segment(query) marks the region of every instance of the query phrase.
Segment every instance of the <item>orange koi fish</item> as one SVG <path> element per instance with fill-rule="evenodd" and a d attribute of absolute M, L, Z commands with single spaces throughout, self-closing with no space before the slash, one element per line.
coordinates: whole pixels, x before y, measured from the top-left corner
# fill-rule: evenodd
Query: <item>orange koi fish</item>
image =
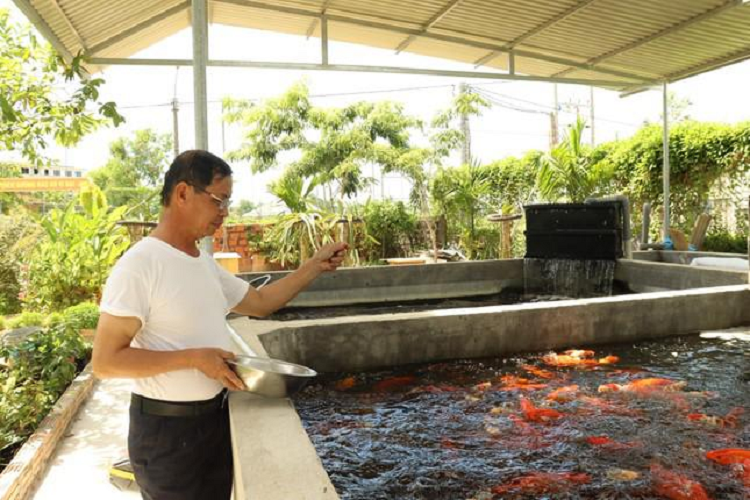
<path fill-rule="evenodd" d="M 716 450 L 706 453 L 706 457 L 711 460 L 723 465 L 731 465 L 737 474 L 738 478 L 742 481 L 746 490 L 750 490 L 750 450 L 742 449 L 730 448 Z"/>
<path fill-rule="evenodd" d="M 593 446 L 598 446 L 605 447 L 611 450 L 620 450 L 633 448 L 637 446 L 636 444 L 628 443 L 624 443 L 613 440 L 606 436 L 591 436 L 586 438 L 586 442 L 587 442 Z"/>
<path fill-rule="evenodd" d="M 553 391 L 547 395 L 546 399 L 560 403 L 568 402 L 574 399 L 577 395 L 579 391 L 579 385 L 571 385 L 559 388 Z"/>
<path fill-rule="evenodd" d="M 563 414 L 555 410 L 535 407 L 532 402 L 525 398 L 520 398 L 520 406 L 526 420 L 534 422 L 544 423 L 548 423 L 564 416 Z"/>
<path fill-rule="evenodd" d="M 375 391 L 380 392 L 384 392 L 389 391 L 400 388 L 404 386 L 409 385 L 415 382 L 416 377 L 412 376 L 403 376 L 399 377 L 393 377 L 377 382 L 374 386 Z"/>
<path fill-rule="evenodd" d="M 650 469 L 655 493 L 664 497 L 670 500 L 711 500 L 701 484 L 684 476 L 665 469 L 657 464 L 653 464 Z"/>
<path fill-rule="evenodd" d="M 584 354 L 593 356 L 593 351 L 566 351 L 562 354 L 551 353 L 542 357 L 542 361 L 549 366 L 562 367 L 592 367 L 617 363 L 620 359 L 615 356 L 606 356 L 597 360 L 590 357 L 583 357 Z M 579 354 L 582 356 L 567 354 L 569 353 Z"/>
<path fill-rule="evenodd" d="M 520 366 L 521 368 L 540 378 L 547 379 L 554 379 L 555 375 L 551 372 L 538 367 L 531 365 L 525 364 Z"/>
<path fill-rule="evenodd" d="M 729 428 L 736 428 L 738 417 L 744 412 L 743 408 L 737 407 L 732 410 L 724 417 L 712 416 L 701 413 L 691 413 L 687 415 L 687 419 L 691 421 L 716 427 Z"/>
<path fill-rule="evenodd" d="M 533 472 L 520 477 L 517 477 L 506 483 L 496 486 L 491 489 L 492 493 L 498 495 L 513 493 L 539 494 L 550 493 L 558 493 L 569 489 L 577 485 L 590 483 L 590 475 L 583 473 L 551 473 Z"/>
<path fill-rule="evenodd" d="M 504 386 L 501 388 L 504 390 L 536 390 L 546 388 L 548 384 L 534 384 L 528 379 L 511 375 L 507 375 L 500 378 Z"/>
<path fill-rule="evenodd" d="M 627 384 L 622 385 L 618 384 L 604 384 L 598 387 L 598 392 L 602 393 L 611 392 L 624 392 L 645 393 L 661 391 L 668 392 L 674 392 L 682 390 L 686 386 L 685 382 L 661 378 L 646 378 L 635 380 Z"/>
<path fill-rule="evenodd" d="M 729 448 L 725 449 L 721 449 L 712 451 L 705 453 L 708 459 L 723 465 L 737 464 L 750 459 L 750 450 L 733 448 Z"/>
<path fill-rule="evenodd" d="M 339 391 L 344 391 L 352 388 L 355 384 L 355 378 L 350 376 L 341 380 L 337 381 L 335 385 L 335 389 Z"/>
<path fill-rule="evenodd" d="M 563 352 L 564 355 L 579 358 L 592 358 L 595 356 L 595 352 L 592 350 L 583 350 L 571 349 Z"/>

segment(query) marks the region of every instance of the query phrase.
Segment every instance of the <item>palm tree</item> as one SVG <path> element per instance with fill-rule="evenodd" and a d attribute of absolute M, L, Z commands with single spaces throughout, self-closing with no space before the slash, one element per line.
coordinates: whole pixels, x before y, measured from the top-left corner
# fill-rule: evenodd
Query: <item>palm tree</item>
<path fill-rule="evenodd" d="M 548 153 L 539 158 L 538 165 L 537 187 L 542 198 L 551 201 L 583 202 L 586 198 L 597 194 L 604 185 L 603 171 L 596 167 L 592 161 L 591 150 L 581 142 L 582 134 L 585 127 L 585 121 L 579 116 L 576 123 L 569 127 L 568 133 L 563 142 L 558 145 Z"/>

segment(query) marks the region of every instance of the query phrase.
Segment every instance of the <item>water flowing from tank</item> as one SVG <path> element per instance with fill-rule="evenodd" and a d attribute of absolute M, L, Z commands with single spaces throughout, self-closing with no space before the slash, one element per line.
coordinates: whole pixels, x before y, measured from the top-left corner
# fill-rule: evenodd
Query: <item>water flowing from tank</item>
<path fill-rule="evenodd" d="M 533 258 L 525 258 L 524 263 L 524 290 L 526 294 L 533 294 L 559 296 L 574 298 L 608 296 L 612 295 L 615 267 L 616 261 L 610 260 L 539 259 Z"/>

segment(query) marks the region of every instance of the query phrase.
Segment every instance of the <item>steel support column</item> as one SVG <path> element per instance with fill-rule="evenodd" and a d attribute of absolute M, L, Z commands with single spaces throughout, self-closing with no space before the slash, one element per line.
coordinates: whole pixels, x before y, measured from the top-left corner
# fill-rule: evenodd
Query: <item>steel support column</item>
<path fill-rule="evenodd" d="M 207 0 L 192 0 L 192 29 L 193 51 L 194 103 L 195 137 L 195 149 L 208 150 L 207 100 L 207 79 L 208 41 Z M 201 239 L 200 245 L 202 251 L 210 255 L 213 255 L 213 236 L 208 236 Z"/>
<path fill-rule="evenodd" d="M 665 242 L 669 238 L 670 220 L 670 155 L 669 132 L 668 105 L 668 85 L 665 81 L 663 84 L 663 172 L 663 207 L 664 211 L 663 228 L 663 237 Z"/>
<path fill-rule="evenodd" d="M 193 51 L 194 103 L 195 125 L 195 149 L 208 149 L 207 106 L 207 83 L 208 39 L 207 6 L 207 0 L 192 0 L 192 29 Z"/>

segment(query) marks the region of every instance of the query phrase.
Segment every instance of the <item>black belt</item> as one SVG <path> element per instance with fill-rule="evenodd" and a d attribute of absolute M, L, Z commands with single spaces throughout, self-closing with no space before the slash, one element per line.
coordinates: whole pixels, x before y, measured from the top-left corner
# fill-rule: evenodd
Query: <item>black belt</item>
<path fill-rule="evenodd" d="M 178 402 L 158 400 L 149 398 L 133 393 L 131 397 L 131 407 L 144 414 L 169 417 L 195 417 L 217 412 L 224 407 L 227 393 L 226 389 L 222 391 L 210 400 L 196 401 Z"/>

